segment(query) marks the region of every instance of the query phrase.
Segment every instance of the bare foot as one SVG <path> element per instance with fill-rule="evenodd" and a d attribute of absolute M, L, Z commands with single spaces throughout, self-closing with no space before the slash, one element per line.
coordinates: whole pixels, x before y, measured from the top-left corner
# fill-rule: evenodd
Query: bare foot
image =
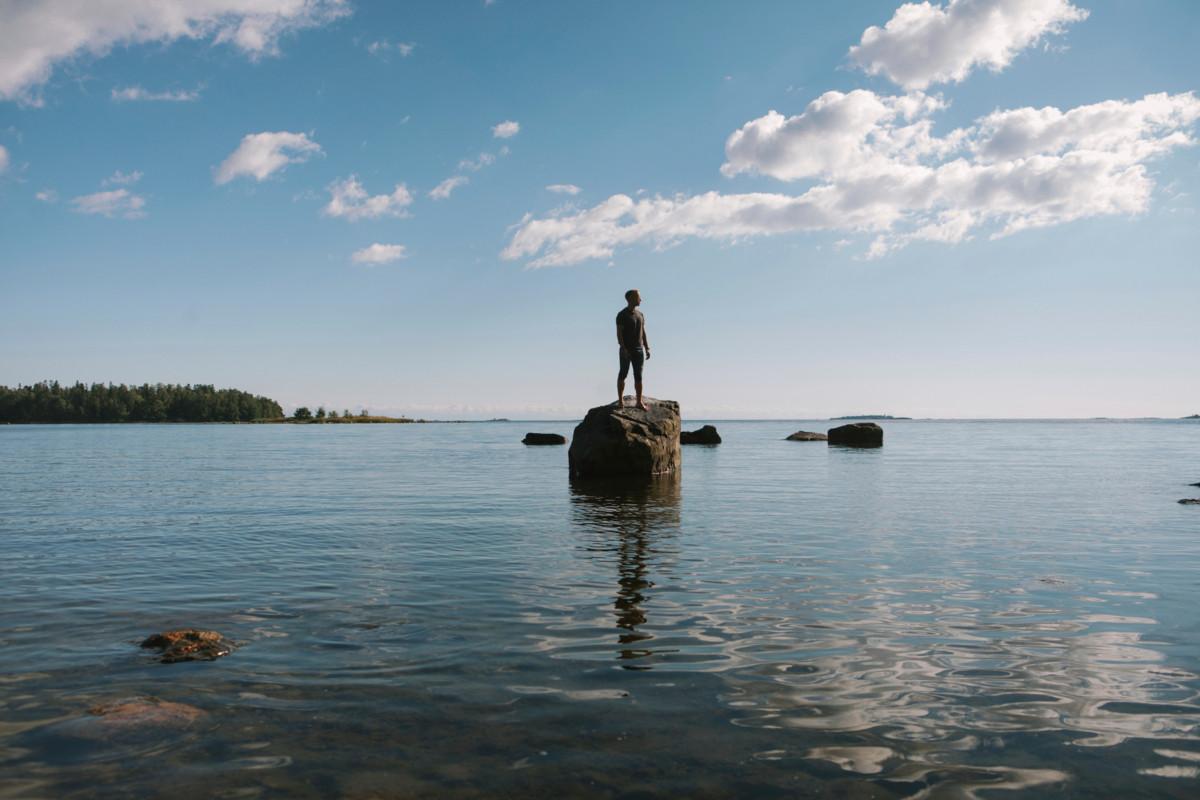
<path fill-rule="evenodd" d="M 640 401 L 636 404 L 640 409 L 644 411 L 648 411 L 649 409 L 647 405 L 644 401 Z"/>
<path fill-rule="evenodd" d="M 618 408 L 622 408 L 624 407 L 624 403 L 623 398 L 618 398 L 618 399 L 615 404 Z"/>

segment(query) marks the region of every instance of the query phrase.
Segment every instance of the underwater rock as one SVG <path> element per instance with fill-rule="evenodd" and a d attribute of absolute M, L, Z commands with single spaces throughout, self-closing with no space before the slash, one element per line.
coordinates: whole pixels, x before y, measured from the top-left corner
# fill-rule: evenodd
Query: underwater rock
<path fill-rule="evenodd" d="M 153 696 L 134 696 L 95 705 L 88 709 L 88 714 L 99 719 L 93 720 L 93 726 L 106 731 L 131 729 L 145 727 L 186 727 L 205 715 L 204 711 L 198 708 L 180 703 L 166 701 Z"/>

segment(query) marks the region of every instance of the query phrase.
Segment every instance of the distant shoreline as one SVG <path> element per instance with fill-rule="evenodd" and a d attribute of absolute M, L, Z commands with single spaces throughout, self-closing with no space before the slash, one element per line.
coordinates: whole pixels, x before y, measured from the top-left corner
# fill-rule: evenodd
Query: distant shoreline
<path fill-rule="evenodd" d="M 499 423 L 533 425 L 577 424 L 581 418 L 547 419 L 484 419 L 448 420 L 381 417 L 355 418 L 298 419 L 288 417 L 243 421 L 190 421 L 186 420 L 136 421 L 95 420 L 81 421 L 0 421 L 0 426 L 9 425 L 253 425 L 276 424 L 312 425 L 333 424 L 488 424 Z M 1085 418 L 1031 417 L 1010 418 L 998 417 L 913 418 L 909 417 L 827 417 L 723 418 L 700 416 L 684 416 L 687 423 L 703 422 L 726 423 L 763 422 L 789 423 L 802 422 L 835 422 L 860 419 L 925 423 L 1077 423 L 1100 422 L 1183 422 L 1200 421 L 1200 414 L 1181 417 L 1089 417 Z"/>
<path fill-rule="evenodd" d="M 313 417 L 307 418 L 286 417 L 268 418 L 247 421 L 247 424 L 382 424 L 408 424 L 427 423 L 431 420 L 373 415 L 369 416 L 331 417 L 327 416 L 320 418 Z"/>

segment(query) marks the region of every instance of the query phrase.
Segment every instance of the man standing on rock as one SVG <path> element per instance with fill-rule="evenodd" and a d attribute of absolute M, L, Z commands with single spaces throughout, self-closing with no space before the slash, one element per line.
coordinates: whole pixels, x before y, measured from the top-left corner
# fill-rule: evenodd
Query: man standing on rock
<path fill-rule="evenodd" d="M 617 385 L 618 391 L 618 408 L 623 406 L 624 387 L 631 363 L 633 367 L 636 392 L 636 407 L 645 410 L 649 410 L 643 399 L 643 382 L 642 373 L 644 361 L 650 358 L 650 349 L 646 335 L 644 315 L 637 308 L 642 301 L 638 289 L 631 289 L 624 294 L 628 305 L 616 315 L 617 339 L 619 344 L 620 367 Z"/>

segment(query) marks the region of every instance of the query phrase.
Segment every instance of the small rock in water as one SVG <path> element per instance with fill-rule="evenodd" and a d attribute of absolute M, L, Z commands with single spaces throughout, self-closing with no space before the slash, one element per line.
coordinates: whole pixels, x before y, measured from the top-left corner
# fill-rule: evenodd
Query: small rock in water
<path fill-rule="evenodd" d="M 1192 483 L 1188 484 L 1189 486 L 1196 487 L 1200 487 L 1200 482 L 1196 482 L 1198 483 Z"/>
<path fill-rule="evenodd" d="M 830 445 L 839 445 L 852 447 L 869 448 L 881 447 L 883 443 L 883 430 L 876 423 L 854 423 L 833 428 L 828 431 L 828 441 Z"/>
<path fill-rule="evenodd" d="M 825 434 L 805 431 L 798 431 L 785 438 L 789 441 L 827 441 L 829 437 Z"/>
<path fill-rule="evenodd" d="M 1200 505 L 1200 498 L 1185 498 L 1178 501 L 1179 504 L 1190 505 Z"/>
<path fill-rule="evenodd" d="M 680 444 L 696 444 L 711 445 L 720 444 L 722 440 L 714 426 L 710 425 L 705 425 L 695 431 L 684 431 L 680 433 Z"/>
<path fill-rule="evenodd" d="M 163 663 L 171 663 L 194 660 L 212 660 L 230 654 L 233 649 L 232 644 L 217 632 L 192 629 L 178 629 L 150 636 L 141 643 L 141 647 L 162 650 L 159 660 Z"/>
<path fill-rule="evenodd" d="M 560 434 L 550 433 L 541 433 L 529 432 L 522 441 L 523 444 L 530 445 L 559 445 L 566 444 L 566 438 Z"/>

